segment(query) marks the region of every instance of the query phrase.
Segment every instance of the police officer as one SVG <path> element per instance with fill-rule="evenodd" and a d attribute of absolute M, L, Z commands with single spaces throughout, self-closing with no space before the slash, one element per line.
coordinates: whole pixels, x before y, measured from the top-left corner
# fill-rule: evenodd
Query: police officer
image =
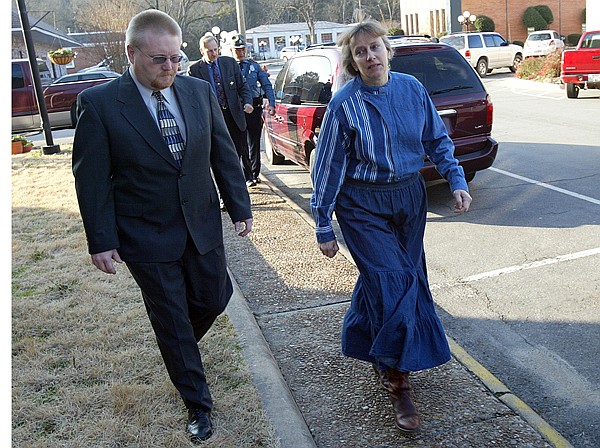
<path fill-rule="evenodd" d="M 248 145 L 254 183 L 260 182 L 259 177 L 261 163 L 260 160 L 260 143 L 263 120 L 262 116 L 263 110 L 263 99 L 265 94 L 269 102 L 268 109 L 269 114 L 273 115 L 275 112 L 275 98 L 272 86 L 267 74 L 258 63 L 251 59 L 247 59 L 247 47 L 245 39 L 242 35 L 235 35 L 232 37 L 233 47 L 233 56 L 239 63 L 242 74 L 252 93 L 254 110 L 251 114 L 246 114 Z"/>

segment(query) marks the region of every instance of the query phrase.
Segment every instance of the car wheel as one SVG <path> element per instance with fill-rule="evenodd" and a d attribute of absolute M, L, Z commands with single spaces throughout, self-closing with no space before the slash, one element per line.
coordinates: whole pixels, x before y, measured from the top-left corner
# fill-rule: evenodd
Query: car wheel
<path fill-rule="evenodd" d="M 566 89 L 567 97 L 570 98 L 578 98 L 579 88 L 576 84 L 572 83 L 566 83 Z"/>
<path fill-rule="evenodd" d="M 265 154 L 268 161 L 270 165 L 279 165 L 284 163 L 285 158 L 274 151 L 270 137 L 267 131 L 267 126 L 265 123 L 262 128 L 262 137 L 265 150 Z"/>
<path fill-rule="evenodd" d="M 488 64 L 486 59 L 482 58 L 480 59 L 479 59 L 476 66 L 476 70 L 480 77 L 482 78 L 486 76 L 488 72 Z"/>
<path fill-rule="evenodd" d="M 521 55 L 520 54 L 516 54 L 514 59 L 513 62 L 512 66 L 510 67 L 509 68 L 512 73 L 516 72 L 523 59 Z"/>

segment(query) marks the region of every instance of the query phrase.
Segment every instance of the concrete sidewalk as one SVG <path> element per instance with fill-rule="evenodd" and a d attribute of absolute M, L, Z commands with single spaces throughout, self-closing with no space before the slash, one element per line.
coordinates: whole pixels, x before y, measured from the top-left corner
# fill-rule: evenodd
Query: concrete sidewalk
<path fill-rule="evenodd" d="M 348 307 L 357 272 L 346 250 L 331 260 L 323 257 L 316 246 L 311 217 L 285 198 L 274 185 L 262 176 L 263 182 L 251 190 L 255 228 L 248 238 L 239 238 L 233 230 L 227 215 L 223 215 L 229 270 L 236 281 L 234 295 L 227 311 L 236 330 L 267 413 L 284 448 L 325 447 L 394 447 L 398 446 L 467 447 L 503 446 L 532 447 L 571 447 L 569 443 L 505 386 L 453 341 L 449 340 L 454 358 L 446 365 L 412 375 L 417 404 L 422 420 L 422 433 L 411 437 L 401 434 L 394 426 L 391 406 L 385 393 L 379 387 L 369 365 L 343 356 L 340 351 L 341 322 Z"/>

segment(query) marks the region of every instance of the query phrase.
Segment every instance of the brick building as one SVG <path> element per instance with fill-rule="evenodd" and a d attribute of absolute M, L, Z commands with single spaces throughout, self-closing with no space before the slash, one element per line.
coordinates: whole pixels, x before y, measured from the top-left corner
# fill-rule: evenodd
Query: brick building
<path fill-rule="evenodd" d="M 548 27 L 557 31 L 563 36 L 582 32 L 582 16 L 583 10 L 586 6 L 586 0 L 441 0 L 401 0 L 402 27 L 407 34 L 430 34 L 436 36 L 465 30 L 465 26 L 459 22 L 458 18 L 465 10 L 476 16 L 483 15 L 491 18 L 495 24 L 495 30 L 501 34 L 509 41 L 519 40 L 524 41 L 527 36 L 527 30 L 522 21 L 523 14 L 528 7 L 542 4 L 548 6 L 553 14 L 554 22 Z"/>

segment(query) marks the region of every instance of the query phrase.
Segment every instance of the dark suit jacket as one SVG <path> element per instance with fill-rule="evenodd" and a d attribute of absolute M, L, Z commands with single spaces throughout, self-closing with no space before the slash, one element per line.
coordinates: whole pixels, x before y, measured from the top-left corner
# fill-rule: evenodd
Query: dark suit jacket
<path fill-rule="evenodd" d="M 91 255 L 116 248 L 124 261 L 139 262 L 164 262 L 177 260 L 183 253 L 189 233 L 199 252 L 203 255 L 223 243 L 219 200 L 211 174 L 211 168 L 232 221 L 240 221 L 251 217 L 250 201 L 238 157 L 211 87 L 207 82 L 185 76 L 176 76 L 173 87 L 185 124 L 188 139 L 180 170 L 128 71 L 115 81 L 85 90 L 78 97 L 78 120 L 73 149 L 73 168 L 77 195 Z"/>
<path fill-rule="evenodd" d="M 241 73 L 238 63 L 233 58 L 226 56 L 219 56 L 218 63 L 227 100 L 227 104 L 238 127 L 243 132 L 246 128 L 246 115 L 243 109 L 243 104 L 252 104 L 252 99 L 251 92 Z M 189 75 L 202 79 L 210 83 L 211 79 L 209 73 L 210 65 L 202 59 L 189 67 Z"/>

